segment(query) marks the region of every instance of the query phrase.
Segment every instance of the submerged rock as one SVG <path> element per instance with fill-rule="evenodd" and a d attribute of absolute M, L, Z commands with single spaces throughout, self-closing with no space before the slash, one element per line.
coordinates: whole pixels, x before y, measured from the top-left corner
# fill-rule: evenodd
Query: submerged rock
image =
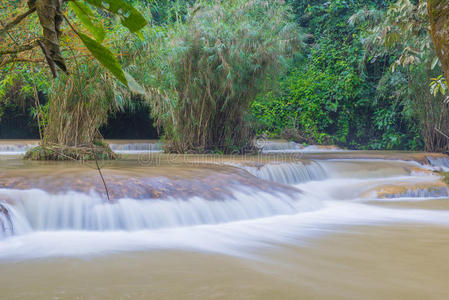
<path fill-rule="evenodd" d="M 381 186 L 372 191 L 371 194 L 374 192 L 375 196 L 380 199 L 410 198 L 422 198 L 445 197 L 449 197 L 449 189 L 442 181 L 438 181 L 426 183 L 418 184 L 403 183 L 404 185 L 397 184 L 385 186 Z"/>
<path fill-rule="evenodd" d="M 0 238 L 2 237 L 11 235 L 13 232 L 13 226 L 11 220 L 11 218 L 9 212 L 4 206 L 5 205 L 0 204 Z"/>
<path fill-rule="evenodd" d="M 267 182 L 253 176 L 242 169 L 228 166 L 212 166 L 204 165 L 200 167 L 162 167 L 114 168 L 103 169 L 102 171 L 111 200 L 124 198 L 141 199 L 160 199 L 171 198 L 186 199 L 197 196 L 210 200 L 219 200 L 231 197 L 236 189 L 244 187 L 254 191 L 289 194 L 296 194 L 301 191 L 293 187 L 281 184 Z M 0 188 L 27 190 L 28 189 L 40 189 L 53 194 L 58 194 L 72 191 L 86 193 L 95 193 L 106 197 L 105 187 L 97 170 L 81 167 L 67 167 L 63 168 L 16 170 L 9 171 L 5 174 L 0 174 Z"/>

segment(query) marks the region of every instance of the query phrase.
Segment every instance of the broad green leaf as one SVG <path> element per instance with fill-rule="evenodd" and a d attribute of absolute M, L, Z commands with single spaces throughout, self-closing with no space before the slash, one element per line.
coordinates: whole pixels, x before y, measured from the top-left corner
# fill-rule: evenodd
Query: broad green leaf
<path fill-rule="evenodd" d="M 126 27 L 133 33 L 138 31 L 148 24 L 147 23 L 146 19 L 132 6 L 123 0 L 85 0 L 90 4 L 119 16 L 120 16 L 122 24 Z"/>
<path fill-rule="evenodd" d="M 93 39 L 82 33 L 78 33 L 79 36 L 84 44 L 97 60 L 115 76 L 119 80 L 128 87 L 128 82 L 124 73 L 118 61 L 111 51 Z"/>
<path fill-rule="evenodd" d="M 88 6 L 87 6 L 83 3 L 76 1 L 70 1 L 69 4 L 71 8 L 75 13 L 79 19 L 87 29 L 95 38 L 100 43 L 104 40 L 105 36 L 105 31 L 103 27 L 100 23 L 96 25 L 92 22 L 91 17 L 95 16 L 94 15 Z"/>

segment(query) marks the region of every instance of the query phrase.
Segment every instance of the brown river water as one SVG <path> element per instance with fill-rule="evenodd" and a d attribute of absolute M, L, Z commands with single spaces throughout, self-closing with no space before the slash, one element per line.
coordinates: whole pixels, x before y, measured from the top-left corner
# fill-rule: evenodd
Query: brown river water
<path fill-rule="evenodd" d="M 100 163 L 110 197 L 110 201 L 94 164 L 73 162 L 31 162 L 22 160 L 20 156 L 37 142 L 31 141 L 1 141 L 0 146 L 0 299 L 449 299 L 449 191 L 437 172 L 449 168 L 449 159 L 443 155 L 423 153 L 371 151 L 343 151 L 333 148 L 307 147 L 279 141 L 266 143 L 261 155 L 234 156 L 210 155 L 163 155 L 156 141 L 108 141 L 121 156 L 120 161 Z"/>

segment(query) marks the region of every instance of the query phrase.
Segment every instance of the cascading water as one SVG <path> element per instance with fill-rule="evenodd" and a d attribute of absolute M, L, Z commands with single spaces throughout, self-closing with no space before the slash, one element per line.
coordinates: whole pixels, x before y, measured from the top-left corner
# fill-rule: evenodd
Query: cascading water
<path fill-rule="evenodd" d="M 158 152 L 162 151 L 162 144 L 159 142 L 131 142 L 129 143 L 110 143 L 110 146 L 113 151 L 120 154 L 129 154 L 151 152 Z M 0 155 L 18 155 L 25 154 L 29 150 L 37 146 L 39 141 L 15 142 L 9 142 L 7 141 L 0 143 Z"/>
<path fill-rule="evenodd" d="M 23 154 L 28 150 L 33 148 L 36 147 L 37 143 L 10 143 L 0 143 L 0 155 L 8 155 Z"/>
<path fill-rule="evenodd" d="M 162 144 L 158 142 L 153 142 L 155 143 L 125 143 L 121 144 L 115 143 L 111 143 L 110 146 L 113 151 L 120 154 L 129 154 L 147 152 L 158 152 L 162 151 Z"/>
<path fill-rule="evenodd" d="M 284 152 L 295 151 L 299 151 L 303 148 L 300 144 L 293 142 L 279 142 L 267 141 L 263 141 L 259 147 L 262 148 L 262 151 L 267 153 L 272 152 Z"/>
<path fill-rule="evenodd" d="M 318 180 L 323 180 L 328 177 L 326 171 L 319 162 L 312 161 L 309 163 L 304 163 L 300 162 L 276 164 L 266 164 L 260 167 L 245 166 L 244 169 L 253 175 L 261 179 L 284 184 L 295 184 Z"/>
<path fill-rule="evenodd" d="M 304 153 L 311 152 L 339 152 L 344 151 L 336 146 L 322 146 L 312 145 L 304 146 L 301 144 L 293 142 L 266 141 L 257 141 L 256 146 L 261 149 L 263 153 L 297 153 L 306 152 Z"/>
<path fill-rule="evenodd" d="M 75 187 L 83 186 L 83 180 L 92 181 L 91 177 L 85 177 L 79 172 L 55 173 L 58 179 L 52 181 L 51 170 L 44 169 L 45 177 L 36 177 L 39 173 L 23 171 L 18 162 L 10 163 L 5 172 L 0 172 L 0 182 L 10 188 L 0 188 L 0 258 L 21 255 L 25 257 L 39 257 L 51 255 L 74 255 L 118 250 L 136 250 L 154 247 L 179 247 L 228 253 L 242 253 L 236 250 L 244 245 L 258 245 L 282 242 L 297 241 L 297 236 L 317 234 L 325 226 L 372 223 L 385 221 L 437 223 L 446 224 L 449 219 L 449 213 L 433 211 L 399 211 L 376 206 L 367 202 L 380 202 L 385 198 L 398 199 L 414 197 L 417 201 L 446 197 L 449 193 L 437 176 L 414 162 L 378 160 L 327 159 L 323 153 L 318 160 L 315 154 L 311 158 L 301 157 L 301 161 L 280 163 L 280 156 L 257 166 L 251 157 L 243 162 L 228 160 L 225 166 L 199 164 L 188 171 L 181 166 L 138 166 L 129 161 L 120 162 L 104 174 L 113 191 L 124 190 L 111 202 L 106 201 L 105 197 L 85 189 L 70 190 L 70 179 Z M 145 193 L 139 195 L 157 194 L 145 192 L 146 184 L 153 184 L 152 188 L 165 190 L 161 199 L 135 196 L 136 189 Z M 146 151 L 140 146 L 133 147 L 128 145 L 112 147 L 117 151 Z M 54 182 L 64 187 L 58 190 L 41 182 Z M 159 182 L 159 176 L 168 176 Z M 136 179 L 131 186 L 129 178 Z M 176 176 L 169 179 L 171 172 Z"/>
<path fill-rule="evenodd" d="M 448 170 L 449 168 L 449 157 L 438 157 L 428 156 L 427 159 L 431 166 L 438 168 L 440 168 L 444 170 Z"/>
<path fill-rule="evenodd" d="M 261 147 L 263 153 L 276 153 L 319 152 L 331 152 L 340 151 L 342 150 L 335 147 L 325 147 L 312 145 L 306 146 L 293 142 L 282 142 L 266 141 L 261 145 L 257 145 Z M 160 141 L 146 142 L 128 141 L 130 142 L 120 142 L 122 143 L 112 142 L 109 145 L 113 151 L 120 154 L 136 154 L 150 152 L 161 152 L 163 149 L 163 145 Z M 28 141 L 24 143 L 16 142 L 4 142 L 0 143 L 0 155 L 23 154 L 27 151 L 37 146 L 38 141 Z"/>
<path fill-rule="evenodd" d="M 39 190 L 15 190 L 1 189 L 0 194 L 0 199 L 6 197 L 14 200 L 10 203 L 3 203 L 4 207 L 9 213 L 15 234 L 22 234 L 33 231 L 76 230 L 101 231 L 126 230 L 127 231 L 176 227 L 223 223 L 242 220 L 262 218 L 277 215 L 290 215 L 319 208 L 319 203 L 311 201 L 302 201 L 283 194 L 271 194 L 260 192 L 255 193 L 249 190 L 234 191 L 234 198 L 225 200 L 208 200 L 198 197 L 187 199 L 151 199 L 145 200 L 121 199 L 113 203 L 109 203 L 95 194 L 71 193 L 55 195 Z"/>

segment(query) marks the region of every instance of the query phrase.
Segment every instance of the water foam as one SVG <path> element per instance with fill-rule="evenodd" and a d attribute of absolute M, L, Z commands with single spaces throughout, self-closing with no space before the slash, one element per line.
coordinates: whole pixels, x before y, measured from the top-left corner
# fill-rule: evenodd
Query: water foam
<path fill-rule="evenodd" d="M 0 155 L 18 155 L 25 154 L 28 150 L 33 148 L 37 146 L 38 145 L 33 143 L 17 144 L 2 144 L 4 143 L 0 144 Z"/>
<path fill-rule="evenodd" d="M 207 225 L 127 232 L 123 231 L 98 232 L 92 231 L 41 231 L 30 234 L 11 237 L 0 241 L 0 260 L 20 260 L 50 257 L 78 256 L 82 257 L 100 255 L 126 251 L 140 251 L 170 249 L 211 252 L 244 257 L 254 257 L 253 249 L 259 249 L 267 247 L 275 247 L 280 244 L 297 244 L 306 243 L 308 239 L 340 230 L 349 225 L 370 225 L 390 223 L 416 223 L 449 226 L 449 211 L 433 211 L 410 209 L 405 211 L 371 206 L 357 203 L 345 203 L 329 201 L 324 203 L 325 207 L 321 210 L 302 213 L 288 216 L 282 215 L 269 218 L 251 220 L 213 225 Z"/>
<path fill-rule="evenodd" d="M 150 152 L 160 152 L 163 150 L 162 146 L 163 145 L 159 142 L 155 143 L 131 143 L 125 144 L 111 143 L 110 146 L 112 150 L 116 153 L 121 154 L 136 154 Z"/>
<path fill-rule="evenodd" d="M 207 200 L 197 197 L 183 200 L 177 199 L 160 200 L 156 199 L 141 200 L 129 199 L 121 199 L 114 203 L 108 203 L 97 195 L 72 192 L 58 195 L 53 195 L 41 190 L 16 190 L 0 189 L 0 198 L 5 197 L 14 200 L 3 203 L 10 216 L 15 234 L 23 234 L 36 231 L 76 230 L 99 231 L 107 231 L 122 230 L 129 231 L 191 226 L 207 224 L 217 224 L 242 220 L 261 218 L 285 214 L 293 214 L 319 208 L 319 203 L 301 201 L 299 193 L 297 200 L 285 194 L 272 194 L 242 190 L 234 192 L 234 198 L 223 200 Z"/>
<path fill-rule="evenodd" d="M 253 175 L 261 179 L 284 184 L 295 184 L 318 180 L 323 180 L 327 178 L 327 172 L 319 162 L 312 162 L 305 164 L 300 162 L 276 164 L 266 164 L 260 167 L 244 166 L 243 168 Z"/>
<path fill-rule="evenodd" d="M 392 223 L 413 223 L 449 226 L 449 211 L 414 209 L 392 209 L 364 203 L 367 199 L 360 197 L 363 193 L 380 186 L 395 182 L 409 184 L 435 181 L 436 176 L 419 176 L 407 175 L 400 171 L 389 172 L 389 176 L 380 179 L 376 170 L 363 177 L 356 173 L 350 178 L 351 171 L 342 178 L 328 177 L 320 181 L 304 181 L 302 177 L 294 186 L 304 191 L 293 198 L 287 195 L 256 192 L 245 188 L 234 192 L 234 198 L 212 201 L 199 198 L 159 200 L 152 199 L 144 200 L 122 199 L 110 205 L 95 194 L 70 193 L 53 195 L 40 190 L 16 190 L 0 189 L 0 199 L 4 199 L 3 205 L 10 213 L 15 235 L 0 240 L 0 260 L 28 259 L 48 257 L 99 255 L 121 251 L 141 251 L 157 249 L 174 249 L 215 252 L 228 255 L 251 256 L 253 248 L 272 247 L 281 244 L 298 244 L 317 236 L 341 229 L 349 225 L 370 225 Z M 280 181 L 281 175 L 273 175 L 269 180 Z M 397 168 L 403 168 L 403 161 Z M 333 172 L 339 169 L 336 165 Z"/>

